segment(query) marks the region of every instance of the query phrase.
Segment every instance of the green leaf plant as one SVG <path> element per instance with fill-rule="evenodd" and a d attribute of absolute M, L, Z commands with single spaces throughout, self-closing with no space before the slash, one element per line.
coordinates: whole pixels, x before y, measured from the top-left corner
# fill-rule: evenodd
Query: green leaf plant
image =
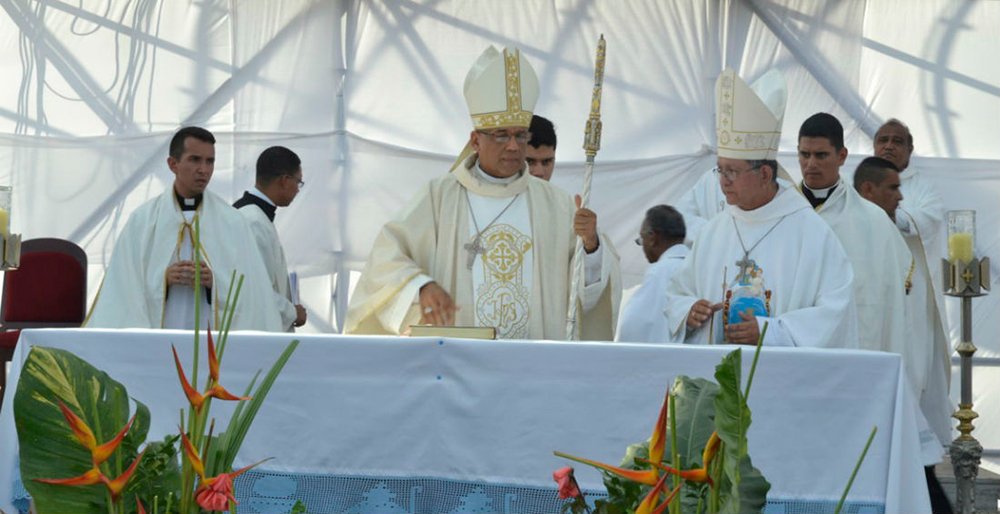
<path fill-rule="evenodd" d="M 111 514 L 154 513 L 194 514 L 207 511 L 236 511 L 231 480 L 251 466 L 233 472 L 232 466 L 249 428 L 277 377 L 298 345 L 298 339 L 290 342 L 261 381 L 259 370 L 241 397 L 230 394 L 219 384 L 220 369 L 243 279 L 233 275 L 221 315 L 217 320 L 218 345 L 214 344 L 210 327 L 204 340 L 196 327 L 194 332 L 192 368 L 187 376 L 174 349 L 174 359 L 182 389 L 191 404 L 181 412 L 181 434 L 169 435 L 162 441 L 146 442 L 151 412 L 141 401 L 130 401 L 126 387 L 68 350 L 33 346 L 24 364 L 14 399 L 14 412 L 20 450 L 21 476 L 39 514 L 89 514 L 103 512 Z M 239 402 L 221 434 L 213 435 L 215 419 L 211 417 L 212 398 Z M 200 392 L 193 385 L 199 382 L 198 361 L 202 345 L 206 345 L 210 368 Z M 200 283 L 201 249 L 197 216 L 194 229 L 195 284 Z M 195 287 L 195 319 L 200 319 L 201 287 Z M 177 450 L 178 441 L 189 442 Z M 164 355 L 165 364 L 171 356 Z"/>
<path fill-rule="evenodd" d="M 598 468 L 603 473 L 608 499 L 595 501 L 594 514 L 632 513 L 637 514 L 661 514 L 668 511 L 672 513 L 747 514 L 763 512 L 770 485 L 758 469 L 754 468 L 747 449 L 747 433 L 751 423 L 751 414 L 747 401 L 767 325 L 765 325 L 757 345 L 749 377 L 744 389 L 741 382 L 741 348 L 727 354 L 716 367 L 715 381 L 678 375 L 668 391 L 650 440 L 630 445 L 620 465 L 614 466 L 556 451 L 555 455 Z"/>

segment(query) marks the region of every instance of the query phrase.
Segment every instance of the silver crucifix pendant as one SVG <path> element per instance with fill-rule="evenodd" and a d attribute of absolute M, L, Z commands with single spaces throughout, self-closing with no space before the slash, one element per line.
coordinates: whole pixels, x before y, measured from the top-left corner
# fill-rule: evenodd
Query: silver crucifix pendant
<path fill-rule="evenodd" d="M 474 264 L 475 259 L 477 254 L 483 253 L 484 249 L 481 245 L 479 235 L 471 242 L 464 245 L 465 250 L 468 252 L 467 261 L 467 268 L 471 270 Z"/>
<path fill-rule="evenodd" d="M 743 258 L 735 263 L 739 268 L 739 274 L 737 278 L 737 283 L 740 283 L 745 280 L 749 280 L 753 270 L 757 266 L 754 260 L 750 259 L 748 254 L 745 254 Z"/>

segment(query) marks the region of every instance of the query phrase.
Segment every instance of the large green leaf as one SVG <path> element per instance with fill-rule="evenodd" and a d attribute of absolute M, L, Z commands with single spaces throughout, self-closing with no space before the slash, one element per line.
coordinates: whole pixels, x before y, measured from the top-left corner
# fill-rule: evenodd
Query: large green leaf
<path fill-rule="evenodd" d="M 706 379 L 677 376 L 673 388 L 675 399 L 675 414 L 677 430 L 677 441 L 681 470 L 702 467 L 702 451 L 715 428 L 715 408 L 714 401 L 719 391 L 718 385 Z M 695 512 L 700 502 L 703 509 L 706 504 L 707 490 L 702 484 L 686 483 L 681 492 L 681 512 Z M 669 447 L 665 454 L 665 460 L 669 461 L 673 457 Z M 672 438 L 668 437 L 668 445 Z"/>
<path fill-rule="evenodd" d="M 677 430 L 677 444 L 682 468 L 700 467 L 703 449 L 714 430 L 715 407 L 714 402 L 719 390 L 719 386 L 703 378 L 692 378 L 685 376 L 678 376 L 675 381 L 673 392 L 675 396 L 675 414 Z M 665 453 L 665 460 L 669 461 L 672 453 L 668 446 L 672 439 L 667 437 L 668 449 Z"/>
<path fill-rule="evenodd" d="M 92 467 L 90 453 L 74 437 L 58 406 L 60 400 L 90 426 L 99 444 L 111 440 L 129 420 L 129 399 L 124 386 L 68 351 L 35 346 L 31 351 L 22 369 L 14 399 L 14 412 L 19 441 L 21 474 L 24 485 L 34 500 L 38 514 L 54 513 L 67 514 L 108 511 L 106 490 L 103 485 L 85 486 L 64 486 L 39 483 L 36 478 L 68 478 L 81 475 Z M 127 438 L 106 463 L 102 465 L 102 471 L 112 478 L 120 475 L 133 460 L 148 431 L 149 425 L 149 411 L 143 404 L 137 402 L 136 421 Z"/>
<path fill-rule="evenodd" d="M 748 514 L 761 512 L 766 502 L 766 494 L 770 486 L 759 471 L 752 466 L 747 449 L 747 432 L 751 423 L 751 412 L 743 395 L 741 380 L 741 349 L 737 349 L 724 357 L 716 369 L 715 377 L 719 385 L 719 392 L 715 400 L 716 417 L 715 424 L 720 438 L 723 442 L 723 449 L 722 453 L 724 478 L 719 486 L 722 504 L 719 512 L 730 514 Z"/>

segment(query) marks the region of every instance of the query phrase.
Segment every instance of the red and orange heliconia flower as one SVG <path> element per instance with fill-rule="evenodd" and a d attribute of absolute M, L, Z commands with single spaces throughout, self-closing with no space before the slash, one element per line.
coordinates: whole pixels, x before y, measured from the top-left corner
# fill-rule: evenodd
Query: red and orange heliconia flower
<path fill-rule="evenodd" d="M 182 429 L 180 433 L 184 451 L 192 467 L 201 479 L 199 485 L 195 492 L 195 501 L 204 509 L 211 511 L 223 511 L 229 509 L 230 503 L 238 504 L 233 494 L 233 480 L 243 473 L 267 460 L 258 462 L 229 473 L 222 473 L 213 477 L 206 477 L 203 463 L 199 456 L 197 451 Z"/>
<path fill-rule="evenodd" d="M 172 346 L 175 363 L 181 385 L 190 403 L 196 411 L 200 410 L 207 399 L 213 397 L 222 400 L 247 400 L 251 397 L 233 395 L 219 384 L 219 364 L 210 328 L 207 332 L 208 338 L 209 382 L 209 387 L 203 394 L 196 391 L 187 379 L 175 348 Z"/>
<path fill-rule="evenodd" d="M 34 479 L 39 482 L 56 485 L 79 486 L 103 483 L 111 493 L 113 499 L 117 499 L 143 457 L 145 450 L 135 459 L 127 470 L 115 479 L 110 479 L 101 472 L 99 465 L 107 460 L 117 448 L 135 421 L 135 414 L 129 421 L 116 435 L 113 439 L 98 446 L 94 433 L 86 423 L 60 400 L 59 407 L 73 434 L 80 444 L 91 452 L 92 468 L 80 476 L 63 479 Z"/>
<path fill-rule="evenodd" d="M 632 470 L 595 461 L 556 451 L 555 455 L 598 468 L 609 472 L 631 481 L 654 487 L 661 479 L 660 474 L 656 468 L 641 470 Z M 668 389 L 650 439 L 649 448 L 650 460 L 659 462 L 662 458 L 665 451 L 666 431 L 668 416 L 668 409 L 670 393 Z"/>
<path fill-rule="evenodd" d="M 657 461 L 650 459 L 644 461 L 670 474 L 676 475 L 688 481 L 699 483 L 707 483 L 711 486 L 715 485 L 709 473 L 708 468 L 718 451 L 721 445 L 721 440 L 718 435 L 717 431 L 713 431 L 703 451 L 703 467 L 681 471 Z"/>

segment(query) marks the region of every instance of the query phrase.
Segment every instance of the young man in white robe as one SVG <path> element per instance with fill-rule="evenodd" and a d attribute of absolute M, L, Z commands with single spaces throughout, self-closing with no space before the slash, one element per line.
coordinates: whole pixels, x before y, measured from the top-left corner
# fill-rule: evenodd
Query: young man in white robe
<path fill-rule="evenodd" d="M 764 345 L 818 347 L 857 347 L 857 320 L 852 292 L 853 272 L 844 250 L 832 231 L 795 189 L 778 183 L 776 158 L 784 106 L 776 113 L 731 70 L 724 70 L 716 82 L 718 178 L 729 208 L 711 219 L 703 228 L 683 266 L 668 285 L 667 314 L 670 332 L 690 343 L 718 343 L 755 344 L 767 323 Z M 782 80 L 776 87 L 785 88 Z"/>
<path fill-rule="evenodd" d="M 159 196 L 144 203 L 131 215 L 116 243 L 101 286 L 85 324 L 88 328 L 164 328 L 193 329 L 196 323 L 202 328 L 220 326 L 233 271 L 244 281 L 231 325 L 233 329 L 281 330 L 280 318 L 273 306 L 267 274 L 249 228 L 237 211 L 221 198 L 206 190 L 214 171 L 215 155 L 215 137 L 208 131 L 199 127 L 184 127 L 171 140 L 167 164 L 175 176 L 173 186 Z M 195 317 L 195 288 L 194 233 L 196 221 L 200 231 L 200 318 Z"/>
<path fill-rule="evenodd" d="M 908 298 L 912 312 L 910 323 L 913 335 L 926 343 L 919 346 L 929 353 L 920 361 L 929 363 L 925 373 L 921 373 L 915 380 L 918 386 L 928 381 L 947 390 L 950 385 L 952 348 L 948 338 L 948 323 L 944 304 L 942 270 L 941 263 L 944 247 L 944 222 L 945 212 L 941 198 L 919 172 L 910 166 L 913 149 L 913 138 L 908 127 L 898 119 L 890 119 L 878 129 L 873 140 L 874 154 L 893 163 L 899 172 L 901 200 L 893 218 L 915 261 L 913 288 Z M 942 444 L 947 447 L 952 439 L 952 422 L 950 416 L 954 409 L 946 395 L 934 394 L 925 398 L 921 395 L 921 407 Z"/>
<path fill-rule="evenodd" d="M 849 153 L 843 142 L 843 127 L 835 117 L 827 113 L 816 113 L 805 120 L 798 131 L 798 157 L 803 180 L 800 187 L 803 194 L 815 210 L 833 229 L 850 259 L 854 273 L 854 294 L 859 320 L 859 343 L 861 348 L 905 354 L 909 343 L 905 311 L 905 300 L 913 268 L 913 259 L 905 242 L 883 210 L 860 196 L 852 186 L 841 181 L 840 170 Z"/>
<path fill-rule="evenodd" d="M 650 264 L 638 289 L 623 305 L 615 337 L 615 341 L 657 343 L 682 343 L 684 338 L 672 335 L 667 325 L 666 311 L 666 290 L 670 279 L 682 266 L 689 249 L 684 245 L 685 233 L 685 223 L 682 215 L 673 207 L 666 205 L 658 205 L 647 210 L 636 243 L 642 247 L 645 256 Z"/>
<path fill-rule="evenodd" d="M 300 158 L 290 149 L 280 146 L 274 146 L 264 150 L 259 156 L 256 163 L 256 176 L 254 189 L 247 191 L 233 205 L 247 221 L 252 231 L 268 272 L 273 291 L 276 308 L 280 314 L 283 327 L 290 332 L 306 323 L 306 312 L 303 306 L 293 302 L 286 258 L 274 223 L 277 207 L 286 207 L 291 204 L 304 184 Z"/>
<path fill-rule="evenodd" d="M 598 238 L 596 213 L 575 204 L 567 194 L 525 172 L 525 148 L 531 136 L 528 130 L 539 89 L 534 71 L 517 49 L 500 52 L 490 46 L 479 58 L 466 78 L 464 92 L 474 126 L 467 145 L 452 172 L 429 183 L 397 217 L 385 225 L 377 237 L 361 277 L 350 300 L 345 327 L 347 333 L 400 334 L 414 324 L 496 327 L 499 338 L 566 339 L 569 300 L 580 302 L 580 339 L 612 340 L 620 293 L 618 259 L 609 243 Z M 578 236 L 586 249 L 585 276 L 577 291 L 570 292 L 573 255 Z"/>
<path fill-rule="evenodd" d="M 704 225 L 713 217 L 726 209 L 727 202 L 719 184 L 718 176 L 711 170 L 707 170 L 699 180 L 674 206 L 684 217 L 687 235 L 684 243 L 691 247 Z M 750 85 L 753 92 L 774 112 L 782 118 L 786 100 L 785 89 L 778 86 L 784 80 L 778 70 L 769 70 Z M 784 185 L 793 184 L 793 180 L 784 169 L 779 166 L 778 173 L 778 183 Z"/>
<path fill-rule="evenodd" d="M 956 409 L 949 396 L 950 376 L 950 352 L 942 337 L 938 338 L 932 330 L 934 322 L 932 314 L 927 312 L 928 295 L 933 294 L 926 271 L 917 270 L 912 277 L 910 293 L 906 297 L 906 313 L 909 331 L 903 358 L 910 385 L 928 425 L 920 427 L 921 446 L 933 511 L 937 513 L 949 512 L 950 507 L 934 472 L 934 465 L 942 460 L 943 449 L 951 442 L 951 415 Z M 854 187 L 861 196 L 883 209 L 893 222 L 899 213 L 898 207 L 903 197 L 898 169 L 894 163 L 879 157 L 868 157 L 858 165 L 853 178 Z M 915 254 L 922 251 L 919 247 L 911 244 L 910 249 Z"/>

